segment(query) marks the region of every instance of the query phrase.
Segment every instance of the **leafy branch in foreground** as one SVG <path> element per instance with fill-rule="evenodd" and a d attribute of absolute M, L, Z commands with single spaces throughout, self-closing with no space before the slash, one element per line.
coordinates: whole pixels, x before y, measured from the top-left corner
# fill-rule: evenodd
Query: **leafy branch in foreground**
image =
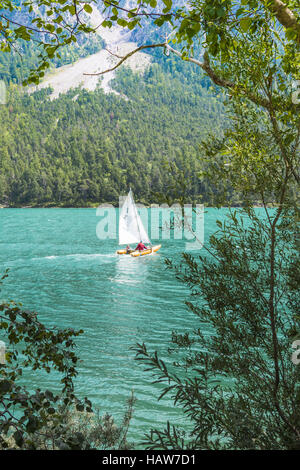
<path fill-rule="evenodd" d="M 185 413 L 184 436 L 181 429 L 170 425 L 165 429 L 153 429 L 146 437 L 146 445 L 150 448 L 235 449 L 300 449 L 300 368 L 292 362 L 292 344 L 300 328 L 298 311 L 300 303 L 298 284 L 299 276 L 299 211 L 297 205 L 297 169 L 299 165 L 299 116 L 292 112 L 286 114 L 283 109 L 275 110 L 271 103 L 280 102 L 273 79 L 281 74 L 280 65 L 277 69 L 271 59 L 273 46 L 270 41 L 262 42 L 245 42 L 244 49 L 239 51 L 239 63 L 232 64 L 237 73 L 251 73 L 248 66 L 255 70 L 256 80 L 270 99 L 271 109 L 263 110 L 236 93 L 226 102 L 231 124 L 222 137 L 212 136 L 202 144 L 207 156 L 205 177 L 216 183 L 222 206 L 227 205 L 228 190 L 241 193 L 244 209 L 238 211 L 228 210 L 227 221 L 217 221 L 218 230 L 206 241 L 201 254 L 184 253 L 180 265 L 168 260 L 166 265 L 175 272 L 176 276 L 190 288 L 191 296 L 186 305 L 195 315 L 195 329 L 187 332 L 183 326 L 181 331 L 172 333 L 173 346 L 167 359 L 149 351 L 145 345 L 138 345 L 136 349 L 137 357 L 164 387 L 161 397 L 168 392 L 175 403 Z M 262 202 L 260 208 L 252 207 L 258 199 Z"/>
<path fill-rule="evenodd" d="M 46 70 L 50 65 L 50 61 L 55 57 L 60 58 L 60 50 L 65 46 L 71 44 L 76 43 L 78 35 L 92 33 L 96 30 L 89 25 L 89 15 L 93 12 L 93 8 L 90 3 L 96 4 L 93 2 L 83 2 L 80 0 L 53 0 L 49 1 L 43 0 L 28 0 L 24 2 L 14 2 L 10 0 L 0 0 L 0 51 L 11 53 L 16 52 L 20 54 L 18 45 L 24 43 L 33 43 L 40 46 L 39 63 L 37 67 L 31 71 L 24 84 L 25 85 L 32 83 L 38 84 L 40 79 L 44 76 Z"/>
<path fill-rule="evenodd" d="M 36 313 L 23 310 L 20 304 L 9 302 L 0 305 L 0 326 L 1 336 L 9 347 L 6 356 L 6 363 L 0 365 L 0 422 L 1 444 L 3 448 L 7 447 L 6 438 L 13 434 L 17 447 L 35 448 L 35 442 L 30 439 L 30 435 L 41 430 L 50 420 L 58 425 L 60 418 L 58 407 L 74 405 L 78 410 L 92 411 L 91 404 L 86 398 L 83 404 L 74 394 L 73 380 L 77 374 L 76 368 L 78 359 L 73 350 L 75 346 L 73 338 L 83 332 L 71 329 L 61 330 L 50 330 L 38 321 Z M 61 375 L 60 383 L 62 388 L 59 394 L 53 394 L 51 390 L 42 391 L 38 388 L 33 392 L 22 385 L 22 379 L 23 371 L 29 367 L 33 370 L 45 370 L 48 374 L 52 370 L 58 371 Z M 61 436 L 58 432 L 57 439 Z"/>
<path fill-rule="evenodd" d="M 133 393 L 128 400 L 127 410 L 125 411 L 122 422 L 118 425 L 112 416 L 108 414 L 101 416 L 99 410 L 95 409 L 94 412 L 78 411 L 74 407 L 64 408 L 60 410 L 61 414 L 59 424 L 61 437 L 57 438 L 57 422 L 49 420 L 46 427 L 37 432 L 33 433 L 31 437 L 35 444 L 36 448 L 50 450 L 69 450 L 67 449 L 82 450 L 94 449 L 101 450 L 127 450 L 133 448 L 133 442 L 128 442 L 127 437 L 131 420 L 133 415 L 133 407 L 135 400 Z"/>
<path fill-rule="evenodd" d="M 84 331 L 71 329 L 49 329 L 39 321 L 36 313 L 23 310 L 21 304 L 12 302 L 0 304 L 0 329 L 1 337 L 8 347 L 4 364 L 0 364 L 0 448 L 43 449 L 72 450 L 99 448 L 128 448 L 127 435 L 133 411 L 134 396 L 131 397 L 121 426 L 116 425 L 112 417 L 107 415 L 101 418 L 93 412 L 92 404 L 86 397 L 82 400 L 75 395 L 74 380 L 78 373 L 77 368 L 79 359 L 74 351 L 75 345 L 74 338 L 80 335 Z M 34 389 L 33 383 L 28 387 L 22 383 L 22 376 L 29 370 L 51 372 L 56 380 L 60 377 L 59 383 L 61 388 L 56 394 L 49 390 Z M 1 277 L 1 283 L 7 276 L 7 272 Z"/>
<path fill-rule="evenodd" d="M 300 327 L 298 313 L 299 305 L 299 292 L 291 281 L 300 274 L 296 240 L 297 230 L 293 224 L 294 214 L 287 210 L 282 211 L 278 220 L 276 210 L 270 211 L 271 222 L 276 228 L 272 229 L 267 219 L 257 216 L 254 211 L 249 209 L 248 214 L 233 212 L 225 224 L 220 224 L 220 232 L 210 238 L 210 249 L 215 256 L 203 255 L 196 258 L 184 253 L 182 265 L 177 266 L 168 260 L 168 267 L 174 270 L 179 278 L 191 288 L 192 295 L 186 306 L 196 315 L 194 331 L 173 332 L 172 339 L 173 345 L 168 362 L 160 358 L 158 354 L 149 352 L 145 345 L 136 345 L 137 357 L 164 387 L 161 397 L 168 392 L 176 405 L 183 410 L 187 418 L 184 430 L 170 424 L 164 429 L 153 429 L 145 437 L 146 447 L 155 449 L 300 449 L 300 369 L 291 360 L 291 345 Z M 298 258 L 297 266 L 293 261 Z"/>
<path fill-rule="evenodd" d="M 133 31 L 138 28 L 146 29 L 150 21 L 157 32 L 164 26 L 171 30 L 172 38 L 176 43 L 182 46 L 181 57 L 185 60 L 194 61 L 194 50 L 197 43 L 206 51 L 207 59 L 204 64 L 208 74 L 214 82 L 237 83 L 232 78 L 228 79 L 226 69 L 235 53 L 236 47 L 242 44 L 245 37 L 254 38 L 266 28 L 272 31 L 274 43 L 283 45 L 278 56 L 288 74 L 298 72 L 299 61 L 300 19 L 299 0 L 290 0 L 287 4 L 279 0 L 193 0 L 187 5 L 182 2 L 166 0 L 161 3 L 154 0 L 137 1 L 127 5 L 118 0 L 98 2 L 94 0 L 85 1 L 79 0 L 28 0 L 22 3 L 9 0 L 0 0 L 0 50 L 11 53 L 18 50 L 18 41 L 29 43 L 35 42 L 41 46 L 40 62 L 36 70 L 32 70 L 28 78 L 24 83 L 39 83 L 54 56 L 59 56 L 62 47 L 69 44 L 76 43 L 78 34 L 95 33 L 100 25 L 110 28 L 115 24 Z M 104 16 L 96 27 L 90 27 L 91 16 L 100 7 Z M 223 70 L 210 66 L 210 58 L 217 59 L 222 65 Z M 248 82 L 243 81 L 244 89 Z"/>
<path fill-rule="evenodd" d="M 112 16 L 106 26 L 111 27 L 116 21 L 119 25 L 133 29 L 138 25 L 147 32 L 147 22 L 142 22 L 141 17 L 145 15 L 152 19 L 158 15 L 154 22 L 157 34 L 164 24 L 168 24 L 173 28 L 171 33 L 165 40 L 142 45 L 127 54 L 112 68 L 99 73 L 102 74 L 115 69 L 135 53 L 143 49 L 163 48 L 167 54 L 171 53 L 200 67 L 214 84 L 225 89 L 230 97 L 249 101 L 268 114 L 273 127 L 273 132 L 284 156 L 285 152 L 281 124 L 285 133 L 297 116 L 299 103 L 293 99 L 292 88 L 293 82 L 299 78 L 300 54 L 299 50 L 300 24 L 299 2 L 291 1 L 288 6 L 279 0 L 260 1 L 256 0 L 237 1 L 203 0 L 194 0 L 187 8 L 172 1 L 164 2 L 165 8 L 160 13 L 157 1 L 143 1 L 143 9 L 138 1 L 128 10 L 124 9 L 118 1 L 104 3 L 108 11 Z M 299 184 L 298 168 L 290 166 L 294 177 Z M 299 121 L 295 136 L 296 149 L 299 143 Z M 170 46 L 171 40 L 182 48 Z M 276 81 L 276 92 L 274 87 Z"/>

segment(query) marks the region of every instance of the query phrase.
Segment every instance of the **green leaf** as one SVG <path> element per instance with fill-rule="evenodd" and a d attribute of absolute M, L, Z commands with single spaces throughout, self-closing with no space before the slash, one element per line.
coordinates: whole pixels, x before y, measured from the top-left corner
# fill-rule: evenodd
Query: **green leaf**
<path fill-rule="evenodd" d="M 172 6 L 173 2 L 172 0 L 163 0 L 163 2 L 166 6 L 166 9 L 165 7 L 164 12 L 166 12 L 170 10 Z"/>
<path fill-rule="evenodd" d="M 36 416 L 30 416 L 27 423 L 26 428 L 27 432 L 32 433 L 36 431 L 39 427 L 39 422 Z"/>
<path fill-rule="evenodd" d="M 68 6 L 68 9 L 71 15 L 75 15 L 76 13 L 76 9 L 74 5 L 70 5 L 72 6 Z"/>
<path fill-rule="evenodd" d="M 21 448 L 24 442 L 23 435 L 21 431 L 19 430 L 17 430 L 13 435 L 15 441 L 17 445 L 17 446 Z"/>
<path fill-rule="evenodd" d="M 242 30 L 244 31 L 242 32 L 247 32 L 249 29 L 252 23 L 252 18 L 243 18 L 240 21 L 240 25 Z"/>
<path fill-rule="evenodd" d="M 92 5 L 86 4 L 85 3 L 84 7 L 83 7 L 86 12 L 90 14 L 91 13 L 93 12 L 93 8 L 90 6 Z"/>
<path fill-rule="evenodd" d="M 4 394 L 10 391 L 11 391 L 12 387 L 12 382 L 8 380 L 5 379 L 0 381 L 0 394 Z"/>

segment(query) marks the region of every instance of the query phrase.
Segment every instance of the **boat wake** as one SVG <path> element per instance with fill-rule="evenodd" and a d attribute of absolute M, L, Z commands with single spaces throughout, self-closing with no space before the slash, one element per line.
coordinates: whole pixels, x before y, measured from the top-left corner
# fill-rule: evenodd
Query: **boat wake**
<path fill-rule="evenodd" d="M 13 260 L 7 260 L 5 264 L 6 267 L 24 267 L 28 266 L 28 263 L 55 261 L 71 260 L 74 261 L 82 261 L 82 262 L 86 260 L 90 261 L 95 260 L 102 260 L 102 263 L 108 263 L 112 262 L 117 259 L 117 255 L 113 253 L 114 254 L 101 254 L 97 253 L 93 254 L 84 254 L 76 253 L 78 254 L 56 255 L 52 255 L 39 257 L 27 258 L 20 258 Z"/>
<path fill-rule="evenodd" d="M 62 259 L 69 258 L 77 260 L 82 260 L 86 259 L 91 260 L 89 259 L 106 258 L 116 258 L 116 254 L 101 254 L 97 253 L 95 254 L 84 254 L 76 253 L 78 254 L 58 255 L 52 255 L 44 257 L 45 260 L 46 259 L 50 260 L 57 259 Z M 44 258 L 34 258 L 32 259 L 34 260 L 38 259 L 39 260 Z"/>

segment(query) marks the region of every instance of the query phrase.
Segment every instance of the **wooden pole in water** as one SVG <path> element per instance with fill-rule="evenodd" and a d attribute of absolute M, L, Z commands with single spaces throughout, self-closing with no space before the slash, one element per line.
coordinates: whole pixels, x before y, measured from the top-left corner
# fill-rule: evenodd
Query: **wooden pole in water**
<path fill-rule="evenodd" d="M 5 364 L 6 362 L 5 358 L 6 352 L 6 347 L 4 342 L 2 341 L 0 341 L 0 364 Z"/>

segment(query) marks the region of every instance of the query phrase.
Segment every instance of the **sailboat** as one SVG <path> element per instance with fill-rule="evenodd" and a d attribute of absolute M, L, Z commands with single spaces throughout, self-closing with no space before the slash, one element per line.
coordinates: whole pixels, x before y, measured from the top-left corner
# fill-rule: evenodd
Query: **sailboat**
<path fill-rule="evenodd" d="M 144 227 L 140 217 L 136 206 L 134 201 L 133 196 L 131 188 L 125 200 L 120 212 L 119 219 L 119 245 L 126 245 L 139 243 L 141 241 L 144 243 L 151 245 L 147 232 Z M 155 246 L 151 246 L 149 249 L 141 251 L 135 251 L 133 250 L 129 252 L 125 249 L 118 250 L 117 254 L 121 255 L 125 254 L 130 255 L 134 257 L 149 255 L 158 251 L 161 247 L 161 245 L 157 245 Z"/>

